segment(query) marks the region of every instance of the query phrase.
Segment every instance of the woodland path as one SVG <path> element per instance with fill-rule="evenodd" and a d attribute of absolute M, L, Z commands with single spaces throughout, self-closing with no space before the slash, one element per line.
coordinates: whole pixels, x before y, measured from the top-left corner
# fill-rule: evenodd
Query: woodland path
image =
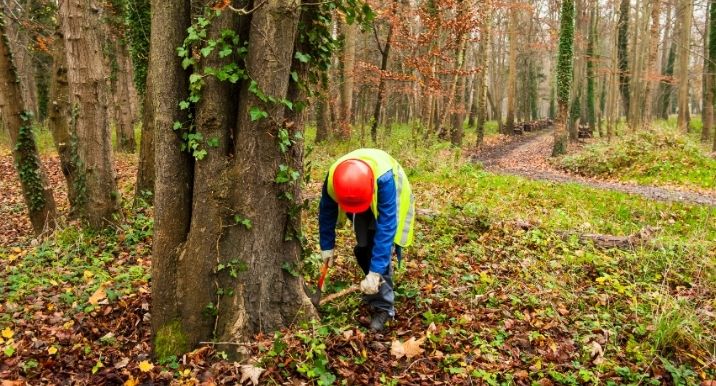
<path fill-rule="evenodd" d="M 647 198 L 662 201 L 692 203 L 716 207 L 716 193 L 698 192 L 672 187 L 649 186 L 602 180 L 574 175 L 565 172 L 556 168 L 549 162 L 552 146 L 553 130 L 545 130 L 519 136 L 505 143 L 485 147 L 472 155 L 472 161 L 482 163 L 486 170 L 500 174 L 516 175 L 535 180 L 549 181 L 559 183 L 574 183 L 594 188 L 640 195 Z"/>

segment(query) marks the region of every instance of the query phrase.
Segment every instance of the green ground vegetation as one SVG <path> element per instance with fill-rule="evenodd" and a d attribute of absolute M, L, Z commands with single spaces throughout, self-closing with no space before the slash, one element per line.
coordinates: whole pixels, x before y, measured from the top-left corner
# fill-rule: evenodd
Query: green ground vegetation
<path fill-rule="evenodd" d="M 519 177 L 494 175 L 467 161 L 466 149 L 454 149 L 448 143 L 415 144 L 407 127 L 397 127 L 378 144 L 403 164 L 416 195 L 419 211 L 415 243 L 396 272 L 397 316 L 384 338 L 371 337 L 357 321 L 366 316 L 356 292 L 323 307 L 321 321 L 289 327 L 252 351 L 266 372 L 261 382 L 274 385 L 296 378 L 323 385 L 345 383 L 344 378 L 374 384 L 394 384 L 411 379 L 416 382 L 447 381 L 455 385 L 473 382 L 494 385 L 551 381 L 558 384 L 689 385 L 716 378 L 716 209 L 703 206 L 657 202 L 636 196 L 587 188 L 580 185 L 530 181 Z M 92 234 L 67 225 L 41 244 L 0 249 L 0 282 L 5 282 L 0 297 L 0 330 L 15 331 L 16 337 L 4 340 L 0 348 L 8 358 L 21 357 L 22 374 L 32 379 L 51 355 L 71 355 L 74 371 L 107 374 L 120 351 L 149 354 L 147 325 L 138 322 L 126 330 L 115 327 L 130 316 L 144 311 L 131 308 L 131 299 L 147 299 L 152 221 L 148 207 L 125 208 L 118 228 Z M 317 207 L 321 184 L 328 166 L 336 157 L 359 146 L 358 138 L 346 143 L 330 142 L 314 146 L 307 160 L 312 163 L 311 181 L 305 188 L 310 204 L 304 225 L 313 252 L 297 273 L 314 282 L 318 272 Z M 353 237 L 348 226 L 338 231 L 337 260 L 329 275 L 324 295 L 358 282 L 362 278 L 352 256 Z M 221 352 L 205 363 L 168 361 L 146 372 L 135 355 L 124 371 L 140 381 L 164 371 L 183 382 L 213 366 L 221 374 Z M 25 347 L 18 332 L 50 307 L 59 312 L 58 329 L 85 335 L 75 346 L 56 338 L 57 334 L 37 334 L 33 344 Z M 604 248 L 580 237 L 587 234 L 637 235 L 629 248 Z M 390 352 L 390 342 L 405 342 L 413 336 L 424 351 L 409 359 L 395 359 Z M 90 301 L 100 288 L 106 289 L 99 306 Z M 91 321 L 111 317 L 111 321 L 92 325 Z"/>
<path fill-rule="evenodd" d="M 716 160 L 708 153 L 707 148 L 698 141 L 700 120 L 694 120 L 695 133 L 688 135 L 678 132 L 670 122 L 658 121 L 653 130 L 627 134 L 614 138 L 610 141 L 603 139 L 586 146 L 579 152 L 561 158 L 557 163 L 563 169 L 586 176 L 614 179 L 646 185 L 673 185 L 693 188 L 716 189 Z"/>

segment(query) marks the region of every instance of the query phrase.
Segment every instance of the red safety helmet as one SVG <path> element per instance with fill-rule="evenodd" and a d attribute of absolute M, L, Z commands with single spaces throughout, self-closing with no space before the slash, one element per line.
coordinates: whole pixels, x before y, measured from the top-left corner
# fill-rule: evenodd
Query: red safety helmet
<path fill-rule="evenodd" d="M 333 175 L 333 185 L 335 194 L 340 208 L 344 211 L 350 213 L 360 213 L 366 211 L 370 206 L 373 198 L 374 178 L 372 170 L 366 162 L 356 159 L 349 159 L 341 162 L 335 169 Z"/>

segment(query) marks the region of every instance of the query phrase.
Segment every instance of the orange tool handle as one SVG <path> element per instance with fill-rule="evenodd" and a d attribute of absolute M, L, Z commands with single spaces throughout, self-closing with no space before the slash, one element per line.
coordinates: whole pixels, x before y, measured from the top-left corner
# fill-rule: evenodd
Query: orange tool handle
<path fill-rule="evenodd" d="M 323 286 L 325 278 L 327 274 L 328 270 L 328 260 L 326 260 L 322 266 L 321 270 L 321 274 L 318 283 L 318 289 L 321 290 Z"/>

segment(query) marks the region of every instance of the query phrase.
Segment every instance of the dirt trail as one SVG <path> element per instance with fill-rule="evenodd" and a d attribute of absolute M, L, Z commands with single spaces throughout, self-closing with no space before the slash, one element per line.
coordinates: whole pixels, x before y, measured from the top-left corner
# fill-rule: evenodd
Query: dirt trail
<path fill-rule="evenodd" d="M 647 198 L 662 201 L 692 203 L 711 206 L 716 206 L 716 193 L 712 194 L 691 191 L 673 187 L 646 186 L 626 183 L 607 181 L 568 174 L 553 167 L 548 161 L 551 153 L 552 139 L 552 129 L 540 132 L 527 134 L 516 138 L 507 143 L 501 144 L 483 149 L 472 156 L 473 161 L 482 163 L 486 169 L 495 173 L 517 175 L 532 179 L 549 181 L 561 183 L 574 183 L 596 188 L 640 195 Z"/>

